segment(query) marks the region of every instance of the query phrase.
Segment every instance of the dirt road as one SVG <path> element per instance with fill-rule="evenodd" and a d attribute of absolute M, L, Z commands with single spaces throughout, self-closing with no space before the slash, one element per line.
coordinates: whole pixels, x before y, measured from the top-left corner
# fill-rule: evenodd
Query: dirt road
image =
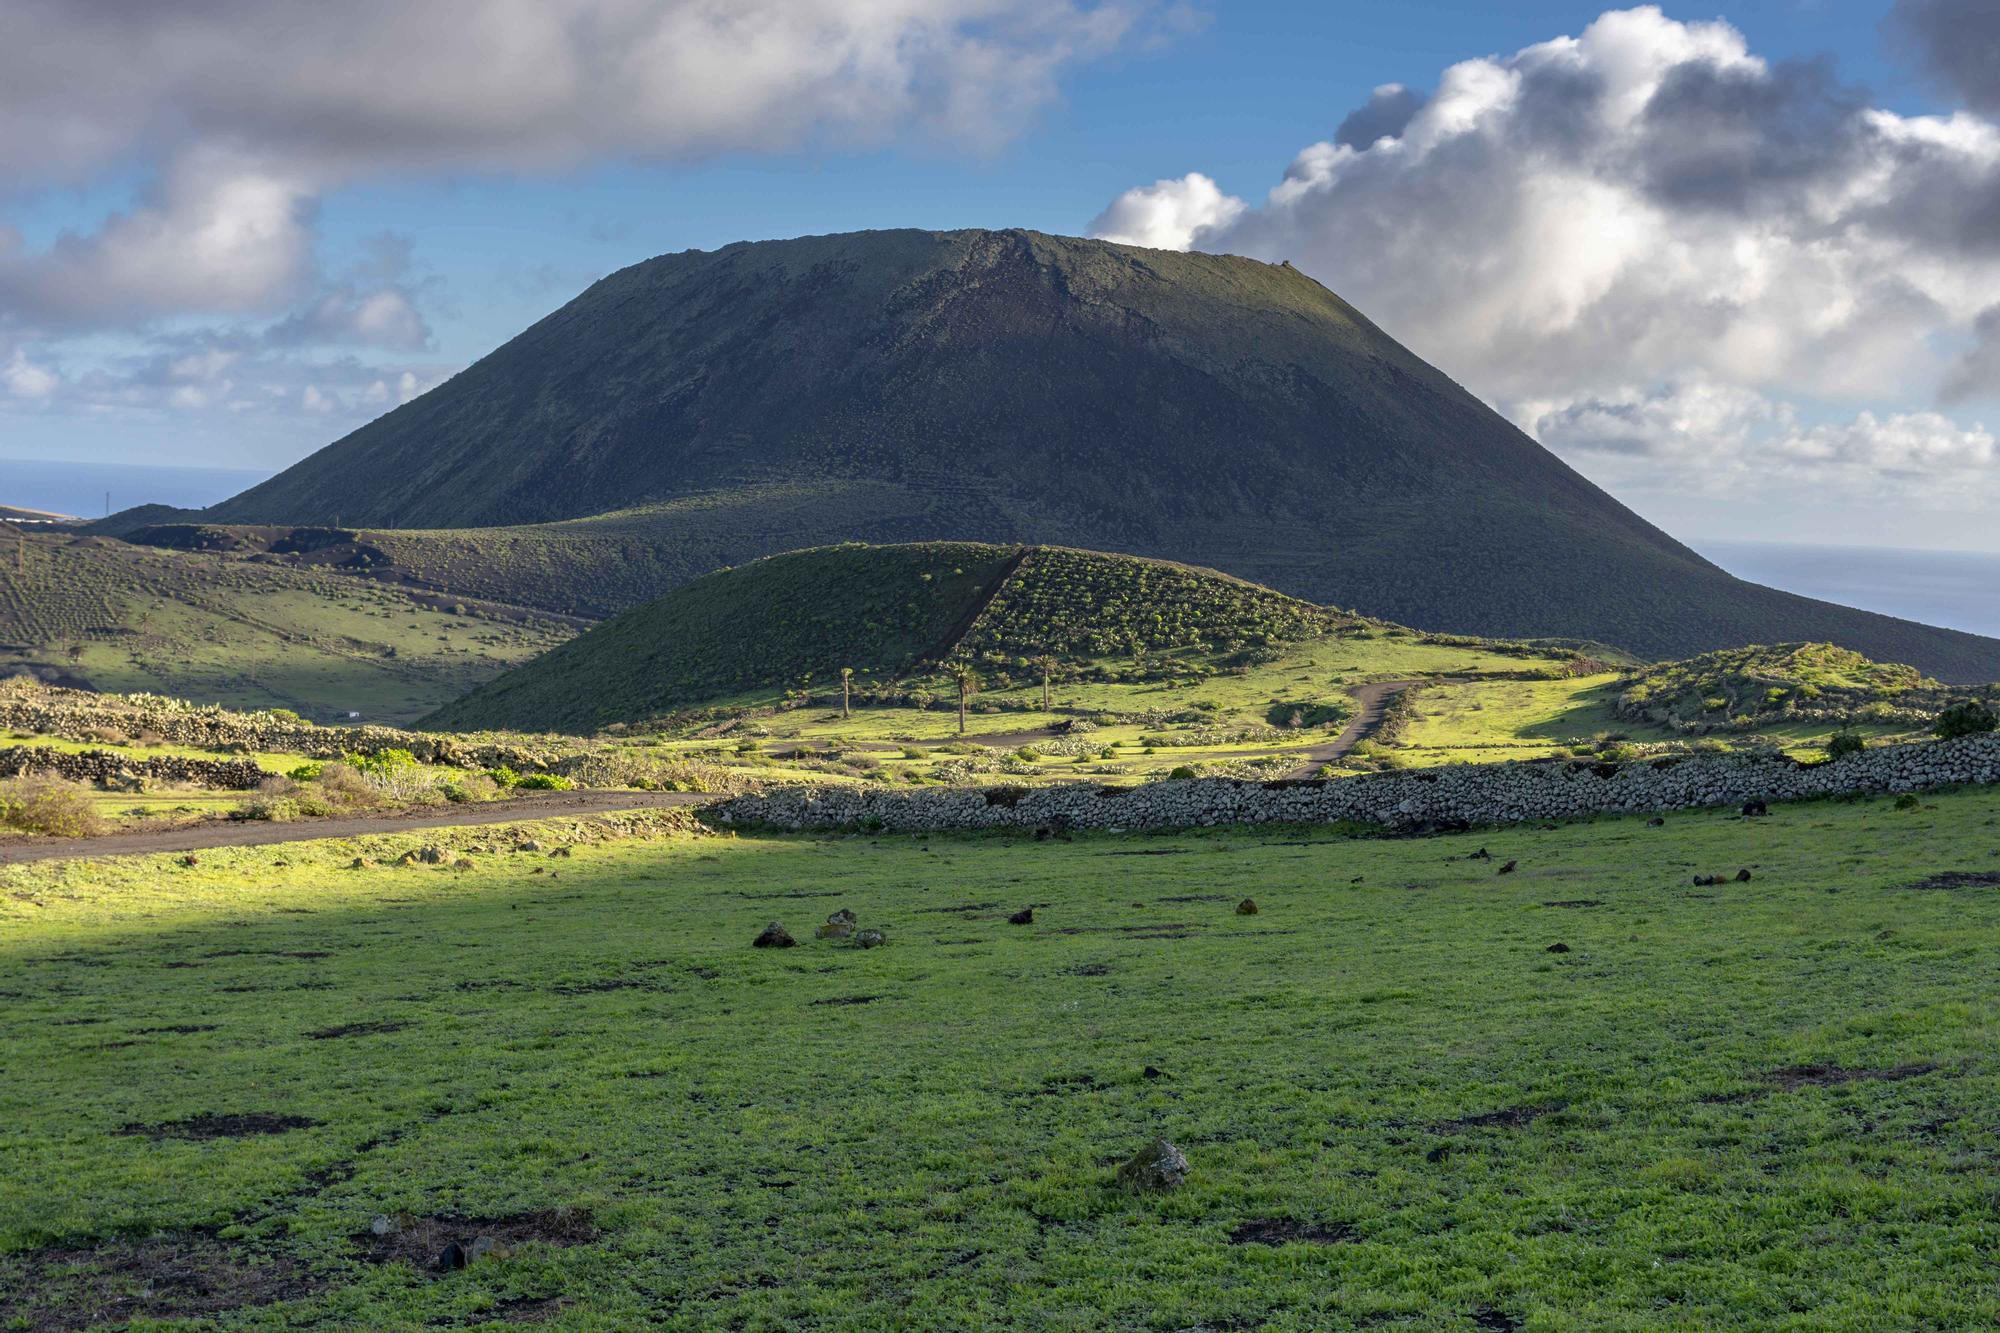
<path fill-rule="evenodd" d="M 720 798 L 694 793 L 576 791 L 539 794 L 474 805 L 456 805 L 416 813 L 303 820 L 285 823 L 234 821 L 198 824 L 171 830 L 125 832 L 70 839 L 44 838 L 0 843 L 0 864 L 66 859 L 182 852 L 443 828 L 508 823 L 632 810 L 693 806 Z"/>
<path fill-rule="evenodd" d="M 1304 763 L 1285 776 L 1292 778 L 1315 777 L 1322 766 L 1344 755 L 1369 736 L 1381 725 L 1388 705 L 1395 696 L 1421 682 L 1413 679 L 1363 684 L 1350 691 L 1359 706 L 1357 714 L 1334 740 L 1301 753 Z"/>

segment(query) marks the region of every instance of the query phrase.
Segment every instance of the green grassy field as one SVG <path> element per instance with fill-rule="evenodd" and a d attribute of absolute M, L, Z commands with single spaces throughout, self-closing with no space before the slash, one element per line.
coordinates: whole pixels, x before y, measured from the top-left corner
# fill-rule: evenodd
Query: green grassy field
<path fill-rule="evenodd" d="M 495 830 L 450 834 L 471 869 L 378 866 L 421 836 L 0 870 L 0 980 L 10 1060 L 0 1091 L 0 1326 L 68 1328 L 103 1313 L 168 1319 L 145 1327 L 305 1329 L 545 1328 L 1859 1329 L 1990 1327 L 1998 1317 L 1993 973 L 2000 960 L 2000 791 L 1797 806 L 1751 822 L 1716 812 L 1398 841 L 1285 830 L 1063 840 L 743 837 L 581 843 L 568 855 L 522 852 Z M 1117 1189 L 1112 1165 L 1158 1133 L 1184 1148 L 1193 1173 L 1178 1193 L 1136 1198 Z M 889 934 L 872 952 L 812 939 L 812 925 L 843 906 Z M 485 1232 L 513 1254 L 439 1274 L 434 1253 Z M 749 939 L 775 917 L 803 941 L 793 950 L 752 950 Z M 1743 867 L 1751 881 L 1697 890 L 1691 876 Z M 398 1235 L 376 1240 L 370 1221 L 400 1214 Z"/>

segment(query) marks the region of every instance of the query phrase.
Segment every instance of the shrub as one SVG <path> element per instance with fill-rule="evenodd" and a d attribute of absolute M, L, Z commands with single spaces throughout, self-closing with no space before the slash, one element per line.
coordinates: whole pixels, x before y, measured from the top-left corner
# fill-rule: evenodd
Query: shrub
<path fill-rule="evenodd" d="M 572 779 L 555 774 L 538 773 L 520 777 L 515 785 L 519 790 L 543 790 L 564 791 L 573 790 L 576 785 Z"/>
<path fill-rule="evenodd" d="M 1940 713 L 1933 726 L 1932 731 L 1939 739 L 1948 740 L 1971 735 L 1990 733 L 2000 726 L 2000 720 L 1989 708 L 1974 700 L 1961 700 L 1953 703 Z"/>
<path fill-rule="evenodd" d="M 304 783 L 316 781 L 322 777 L 326 765 L 319 762 L 308 762 L 290 770 L 286 776 L 295 783 Z"/>
<path fill-rule="evenodd" d="M 503 790 L 512 788 L 521 780 L 518 773 L 510 767 L 503 765 L 486 771 L 486 775 L 497 787 Z"/>
<path fill-rule="evenodd" d="M 18 831 L 64 837 L 82 837 L 104 832 L 105 823 L 81 785 L 55 779 L 29 777 L 0 782 L 0 824 Z"/>
<path fill-rule="evenodd" d="M 1826 746 L 1826 753 L 1829 760 L 1834 760 L 1862 753 L 1866 747 L 1862 737 L 1852 732 L 1841 732 L 1831 737 Z"/>
<path fill-rule="evenodd" d="M 1167 776 L 1169 780 L 1187 780 L 1196 778 L 1196 772 L 1192 767 L 1183 765 L 1176 767 L 1169 772 Z"/>

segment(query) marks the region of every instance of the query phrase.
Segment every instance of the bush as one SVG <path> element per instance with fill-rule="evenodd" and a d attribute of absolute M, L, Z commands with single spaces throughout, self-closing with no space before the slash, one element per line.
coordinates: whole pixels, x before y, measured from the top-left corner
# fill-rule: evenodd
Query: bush
<path fill-rule="evenodd" d="M 291 769 L 286 776 L 295 783 L 306 783 L 316 781 L 322 777 L 326 766 L 319 762 L 309 762 Z"/>
<path fill-rule="evenodd" d="M 22 778 L 0 782 L 0 824 L 17 831 L 63 837 L 89 836 L 105 831 L 105 824 L 83 787 L 77 784 L 50 778 Z"/>
<path fill-rule="evenodd" d="M 1834 760 L 1862 753 L 1866 747 L 1862 737 L 1852 732 L 1843 732 L 1830 737 L 1826 747 L 1826 753 L 1829 760 Z"/>
<path fill-rule="evenodd" d="M 1987 707 L 1975 700 L 1961 700 L 1951 704 L 1940 713 L 1933 726 L 1933 734 L 1940 739 L 1949 740 L 1971 735 L 1990 733 L 2000 726 L 2000 719 Z"/>
<path fill-rule="evenodd" d="M 1188 780 L 1196 778 L 1196 772 L 1192 767 L 1183 765 L 1176 767 L 1169 772 L 1167 776 L 1169 780 Z"/>
<path fill-rule="evenodd" d="M 573 790 L 576 784 L 571 779 L 557 774 L 538 773 L 520 777 L 515 785 L 519 790 L 543 790 L 564 791 Z"/>
<path fill-rule="evenodd" d="M 510 767 L 503 765 L 486 771 L 486 775 L 497 787 L 503 790 L 510 789 L 519 783 L 520 775 Z"/>

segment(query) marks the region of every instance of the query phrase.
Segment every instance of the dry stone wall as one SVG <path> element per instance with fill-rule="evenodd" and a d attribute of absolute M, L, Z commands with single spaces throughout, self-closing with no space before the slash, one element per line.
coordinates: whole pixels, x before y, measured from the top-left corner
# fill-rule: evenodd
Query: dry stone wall
<path fill-rule="evenodd" d="M 250 760 L 210 760 L 179 756 L 156 756 L 143 759 L 106 751 L 65 752 L 46 747 L 21 746 L 0 749 L 0 778 L 39 775 L 92 784 L 115 784 L 137 778 L 149 782 L 184 784 L 230 790 L 254 790 L 267 774 Z"/>
<path fill-rule="evenodd" d="M 1071 784 L 1045 787 L 896 791 L 854 786 L 780 789 L 713 806 L 710 817 L 729 823 L 796 829 L 866 828 L 913 832 L 992 828 L 1161 829 L 1235 824 L 1360 822 L 1399 828 L 1571 818 L 1606 812 L 1652 812 L 1834 795 L 1916 791 L 1955 784 L 2000 782 L 2000 735 L 1876 748 L 1832 762 L 1807 765 L 1781 755 L 1673 756 L 1621 764 L 1557 761 L 1454 766 L 1326 780 L 1251 782 L 1217 779 L 1167 781 L 1126 788 Z"/>
<path fill-rule="evenodd" d="M 168 744 L 211 750 L 237 749 L 302 754 L 315 759 L 336 759 L 347 753 L 376 754 L 389 749 L 407 749 L 422 762 L 455 767 L 491 767 L 503 764 L 525 771 L 546 767 L 547 755 L 515 745 L 468 742 L 458 737 L 375 725 L 323 726 L 276 712 L 237 712 L 150 695 L 102 696 L 85 691 L 51 687 L 24 688 L 0 688 L 0 727 L 82 742 L 107 739 L 107 733 L 132 737 L 149 734 Z"/>

